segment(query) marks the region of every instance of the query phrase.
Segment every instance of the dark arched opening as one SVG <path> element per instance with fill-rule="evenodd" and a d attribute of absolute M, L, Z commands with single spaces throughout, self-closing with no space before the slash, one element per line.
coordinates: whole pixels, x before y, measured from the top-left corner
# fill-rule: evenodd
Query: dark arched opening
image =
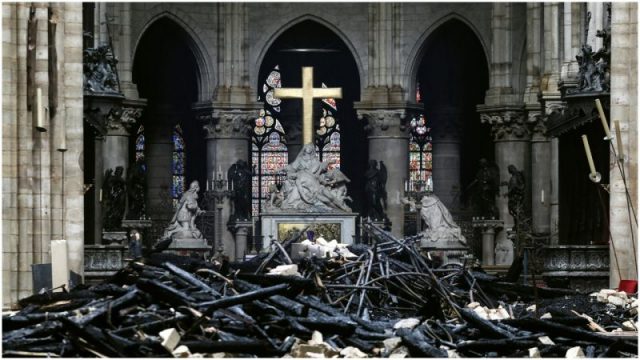
<path fill-rule="evenodd" d="M 144 158 L 147 165 L 147 208 L 156 219 L 166 218 L 172 211 L 172 199 L 181 194 L 180 187 L 187 187 L 191 181 L 197 180 L 204 185 L 206 177 L 205 144 L 202 126 L 196 119 L 191 105 L 198 100 L 199 69 L 192 49 L 194 42 L 184 29 L 168 18 L 161 18 L 152 24 L 143 35 L 136 50 L 133 67 L 133 81 L 137 86 L 139 96 L 148 102 L 140 124 L 144 126 L 145 140 Z M 175 157 L 181 155 L 176 150 L 176 134 L 181 134 L 184 141 L 184 161 L 181 165 L 183 169 L 176 169 L 177 163 Z M 130 153 L 132 157 L 137 153 L 134 149 Z M 132 146 L 136 136 L 132 136 Z M 177 183 L 182 176 L 182 184 Z"/>
<path fill-rule="evenodd" d="M 472 30 L 461 21 L 454 19 L 446 22 L 432 33 L 425 42 L 423 56 L 418 73 L 418 81 L 427 122 L 431 122 L 435 144 L 441 138 L 449 138 L 458 137 L 460 144 L 460 189 L 447 189 L 453 191 L 459 191 L 463 205 L 466 199 L 464 188 L 473 181 L 479 160 L 483 157 L 491 161 L 494 157 L 493 144 L 488 127 L 481 125 L 479 115 L 476 110 L 476 105 L 484 102 L 485 93 L 488 87 L 488 67 L 482 45 Z M 456 118 L 443 116 L 443 109 L 453 110 Z"/>

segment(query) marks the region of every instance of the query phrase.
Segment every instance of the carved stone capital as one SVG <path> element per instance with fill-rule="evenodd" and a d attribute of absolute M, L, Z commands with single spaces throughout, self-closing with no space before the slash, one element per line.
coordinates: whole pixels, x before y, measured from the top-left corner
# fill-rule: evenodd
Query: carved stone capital
<path fill-rule="evenodd" d="M 479 109 L 480 115 L 481 123 L 491 125 L 492 133 L 495 141 L 503 140 L 526 140 L 531 136 L 530 125 L 530 120 L 525 114 L 523 109 L 504 107 L 506 108 L 486 109 Z"/>
<path fill-rule="evenodd" d="M 434 142 L 444 141 L 447 142 L 457 142 L 462 138 L 463 122 L 461 117 L 462 113 L 460 109 L 452 107 L 447 107 L 429 112 L 432 115 L 426 115 L 429 117 L 427 121 L 431 128 L 431 135 Z"/>
<path fill-rule="evenodd" d="M 106 116 L 107 135 L 121 135 L 128 136 L 132 128 L 139 120 L 142 114 L 142 108 L 134 107 L 121 107 L 119 108 L 112 108 Z"/>
<path fill-rule="evenodd" d="M 357 109 L 358 119 L 366 121 L 365 130 L 369 136 L 395 136 L 406 135 L 408 128 L 407 124 L 410 119 L 406 110 L 407 109 Z"/>
<path fill-rule="evenodd" d="M 230 110 L 224 109 L 215 109 L 209 114 L 211 115 L 205 114 L 199 116 L 200 119 L 205 122 L 203 127 L 206 132 L 206 138 L 248 138 L 251 127 L 251 121 L 255 119 L 258 115 L 257 111 L 253 110 L 246 110 L 234 109 Z"/>

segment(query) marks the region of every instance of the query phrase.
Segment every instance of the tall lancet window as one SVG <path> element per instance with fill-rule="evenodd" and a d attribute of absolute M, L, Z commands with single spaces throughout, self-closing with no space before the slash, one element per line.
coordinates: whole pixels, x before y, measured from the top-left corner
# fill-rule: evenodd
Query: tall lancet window
<path fill-rule="evenodd" d="M 320 161 L 329 161 L 329 169 L 340 168 L 340 128 L 333 114 L 337 112 L 337 105 L 335 99 L 331 98 L 326 99 L 322 99 L 322 109 L 323 113 L 319 120 L 319 126 L 315 137 L 316 155 Z M 322 84 L 323 89 L 327 87 L 323 82 Z"/>
<path fill-rule="evenodd" d="M 264 83 L 258 100 L 264 100 L 264 108 L 254 122 L 252 140 L 252 165 L 253 169 L 252 186 L 252 215 L 257 216 L 263 210 L 268 199 L 269 191 L 280 184 L 284 168 L 288 163 L 288 151 L 285 138 L 285 131 L 277 117 L 280 112 L 280 106 L 281 100 L 273 96 L 274 89 L 281 87 L 279 67 L 276 65 L 270 73 Z"/>
<path fill-rule="evenodd" d="M 428 125 L 425 116 L 421 115 L 412 119 L 410 123 L 411 129 L 411 134 L 409 146 L 409 169 L 410 175 L 409 177 L 408 190 L 419 191 L 426 190 L 433 191 L 432 172 L 432 139 L 430 133 L 431 128 Z"/>
<path fill-rule="evenodd" d="M 144 155 L 145 143 L 144 126 L 142 125 L 141 124 L 136 133 L 135 144 L 135 161 L 139 161 L 140 160 L 144 161 L 145 157 Z"/>
<path fill-rule="evenodd" d="M 172 180 L 171 195 L 173 199 L 173 203 L 174 209 L 177 205 L 179 200 L 185 189 L 185 146 L 183 134 L 180 125 L 175 125 L 172 137 L 173 142 L 172 165 Z"/>

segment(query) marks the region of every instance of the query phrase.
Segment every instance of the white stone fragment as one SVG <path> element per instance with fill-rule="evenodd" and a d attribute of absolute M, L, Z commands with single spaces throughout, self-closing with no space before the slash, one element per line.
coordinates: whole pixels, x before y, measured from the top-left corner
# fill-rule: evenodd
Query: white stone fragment
<path fill-rule="evenodd" d="M 617 306 L 624 306 L 626 303 L 626 301 L 617 296 L 612 295 L 607 298 L 607 299 L 609 303 L 614 305 Z"/>
<path fill-rule="evenodd" d="M 598 293 L 597 292 L 596 299 L 597 301 L 601 303 L 608 303 L 608 297 L 609 295 Z"/>
<path fill-rule="evenodd" d="M 340 351 L 340 355 L 347 358 L 366 358 L 369 356 L 368 355 L 357 348 L 350 346 L 345 348 Z"/>
<path fill-rule="evenodd" d="M 552 315 L 551 314 L 547 312 L 548 313 L 543 314 L 540 318 L 541 319 L 551 319 L 552 317 Z"/>
<path fill-rule="evenodd" d="M 309 345 L 314 345 L 321 344 L 324 342 L 323 339 L 323 334 L 318 331 L 313 331 L 311 338 L 308 342 Z"/>
<path fill-rule="evenodd" d="M 401 337 L 392 337 L 384 340 L 383 343 L 384 347 L 384 351 L 388 353 L 389 352 L 395 350 L 402 342 L 402 341 Z"/>
<path fill-rule="evenodd" d="M 476 308 L 476 307 L 480 306 L 480 303 L 478 302 L 473 302 L 469 303 L 466 307 L 472 309 Z"/>
<path fill-rule="evenodd" d="M 611 289 L 601 289 L 599 293 L 603 295 L 608 295 L 606 296 L 612 295 L 617 293 L 617 290 Z"/>
<path fill-rule="evenodd" d="M 287 265 L 281 265 L 277 266 L 269 271 L 268 275 L 274 275 L 293 276 L 297 276 L 302 277 L 302 276 L 298 271 L 298 265 L 294 264 L 289 264 Z"/>
<path fill-rule="evenodd" d="M 448 348 L 447 352 L 448 358 L 460 358 L 459 354 L 454 350 L 449 350 Z"/>
<path fill-rule="evenodd" d="M 555 345 L 555 343 L 547 336 L 543 336 L 538 338 L 538 340 L 544 345 Z"/>
<path fill-rule="evenodd" d="M 528 349 L 530 359 L 531 358 L 541 358 L 541 355 L 539 350 L 537 347 L 533 347 Z"/>
<path fill-rule="evenodd" d="M 534 304 L 530 306 L 525 309 L 529 312 L 535 312 L 536 310 L 536 305 Z"/>
<path fill-rule="evenodd" d="M 499 306 L 497 310 L 498 314 L 500 315 L 500 319 L 509 319 L 510 317 L 510 315 L 506 309 L 505 309 L 501 306 Z"/>
<path fill-rule="evenodd" d="M 401 346 L 397 348 L 390 354 L 389 358 L 405 358 L 409 356 L 409 353 L 408 348 L 405 347 L 405 346 Z"/>
<path fill-rule="evenodd" d="M 622 329 L 628 331 L 636 331 L 637 329 L 635 325 L 632 321 L 626 321 L 622 323 Z"/>
<path fill-rule="evenodd" d="M 406 328 L 411 329 L 415 327 L 420 324 L 420 320 L 416 318 L 406 318 L 408 319 L 403 319 L 395 323 L 393 327 L 395 329 Z"/>
<path fill-rule="evenodd" d="M 160 332 L 159 335 L 162 339 L 161 345 L 166 348 L 170 352 L 172 352 L 180 341 L 181 340 L 181 336 L 178 331 L 174 328 L 169 328 Z"/>
<path fill-rule="evenodd" d="M 489 317 L 489 315 L 486 308 L 481 306 L 479 306 L 473 309 L 473 311 L 480 317 L 484 319 L 488 319 Z"/>
<path fill-rule="evenodd" d="M 565 355 L 565 358 L 585 358 L 585 355 L 581 347 L 579 346 L 578 346 L 568 349 Z"/>
<path fill-rule="evenodd" d="M 192 356 L 188 347 L 184 345 L 180 345 L 182 346 L 179 346 L 173 350 L 172 355 L 177 358 L 190 357 Z"/>

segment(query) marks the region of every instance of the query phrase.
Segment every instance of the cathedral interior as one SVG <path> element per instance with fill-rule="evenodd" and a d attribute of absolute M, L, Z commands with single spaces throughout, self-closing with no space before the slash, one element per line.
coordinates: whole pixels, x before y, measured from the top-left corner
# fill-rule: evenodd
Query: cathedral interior
<path fill-rule="evenodd" d="M 154 272 L 164 283 L 138 279 L 135 289 L 201 313 L 196 322 L 202 329 L 205 315 L 215 318 L 223 298 L 199 270 L 187 275 L 186 257 L 222 278 L 236 276 L 233 292 L 284 298 L 283 286 L 267 281 L 262 289 L 241 275 L 246 264 L 264 260 L 254 275 L 274 264 L 297 267 L 290 273 L 323 288 L 327 299 L 353 286 L 344 314 L 354 305 L 361 342 L 328 337 L 328 348 L 313 351 L 331 355 L 329 347 L 359 350 L 382 357 L 392 353 L 364 346 L 385 338 L 375 330 L 373 292 L 379 291 L 371 270 L 389 278 L 389 259 L 378 256 L 396 245 L 415 273 L 474 269 L 490 276 L 536 288 L 535 297 L 567 290 L 587 294 L 613 288 L 637 297 L 637 117 L 637 4 L 632 2 L 430 3 L 410 2 L 346 3 L 174 2 L 102 2 L 22 3 L 3 3 L 2 238 L 3 308 L 31 320 L 3 320 L 15 332 L 36 322 L 23 309 L 33 296 L 91 286 L 106 281 L 120 285 L 128 271 Z M 192 353 L 282 356 L 289 341 L 261 328 L 266 340 L 218 336 L 227 345 L 205 345 L 189 337 L 196 330 L 180 328 L 178 342 Z M 82 341 L 112 344 L 87 350 L 77 341 L 59 351 L 85 356 L 159 356 L 150 340 L 136 340 L 151 350 L 125 351 L 125 324 L 111 335 L 89 331 L 82 319 L 65 329 L 86 332 Z M 401 301 L 412 305 L 429 325 L 432 292 L 468 323 L 481 322 L 452 303 L 445 280 L 410 280 L 421 290 L 402 292 Z M 464 357 L 495 354 L 466 349 L 451 339 L 433 347 L 429 333 L 398 333 L 410 356 L 451 357 L 454 348 Z M 310 259 L 326 258 L 332 251 L 346 270 L 352 256 L 370 266 L 355 281 L 335 284 L 308 269 Z M 325 307 L 298 293 L 295 302 L 306 309 L 287 325 L 305 335 L 295 341 L 293 357 L 307 357 L 300 347 L 320 326 L 308 309 L 340 319 Z M 625 356 L 635 352 L 625 337 L 617 348 L 599 337 L 587 355 Z M 2 345 L 16 348 L 4 356 L 36 356 L 62 354 L 56 350 L 29 350 L 14 333 Z M 477 325 L 497 338 L 514 337 L 519 318 L 506 325 Z M 168 290 L 168 272 L 190 284 L 181 296 Z M 195 307 L 193 287 L 217 295 Z M 244 310 L 273 311 L 264 297 Z M 545 356 L 565 355 L 569 348 L 547 345 Z M 498 304 L 479 290 L 476 300 L 492 309 Z M 473 274 L 487 288 L 500 292 L 494 283 Z M 183 259 L 179 269 L 159 255 Z M 533 354 L 529 352 L 495 353 L 515 357 Z M 338 353 L 344 357 L 359 357 L 357 352 Z"/>

